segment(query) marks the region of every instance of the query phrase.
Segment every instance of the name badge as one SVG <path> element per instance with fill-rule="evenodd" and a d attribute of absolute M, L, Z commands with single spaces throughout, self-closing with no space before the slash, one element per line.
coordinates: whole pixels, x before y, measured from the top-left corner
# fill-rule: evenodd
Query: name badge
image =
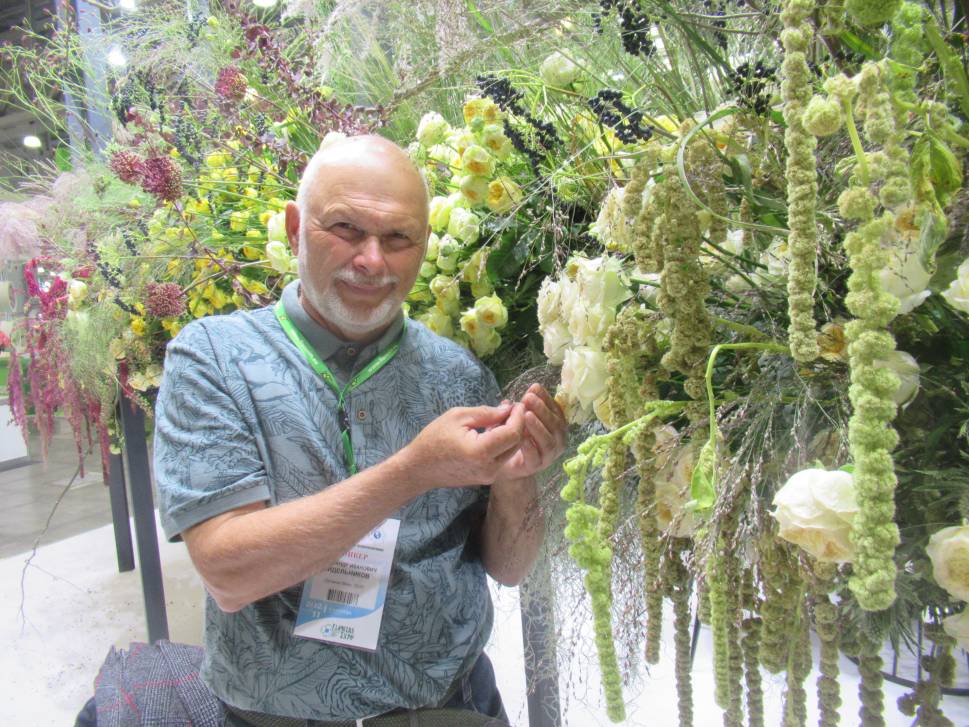
<path fill-rule="evenodd" d="M 392 518 L 384 521 L 325 571 L 309 579 L 304 587 L 293 635 L 350 647 L 371 651 L 376 651 L 383 611 L 401 520 Z"/>

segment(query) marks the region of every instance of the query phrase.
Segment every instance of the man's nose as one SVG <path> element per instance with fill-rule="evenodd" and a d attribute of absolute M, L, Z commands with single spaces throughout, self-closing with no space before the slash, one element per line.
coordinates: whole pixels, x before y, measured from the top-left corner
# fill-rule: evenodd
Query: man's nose
<path fill-rule="evenodd" d="M 374 234 L 368 234 L 359 247 L 353 260 L 355 266 L 370 275 L 382 274 L 384 270 L 385 266 L 383 251 L 380 238 Z"/>

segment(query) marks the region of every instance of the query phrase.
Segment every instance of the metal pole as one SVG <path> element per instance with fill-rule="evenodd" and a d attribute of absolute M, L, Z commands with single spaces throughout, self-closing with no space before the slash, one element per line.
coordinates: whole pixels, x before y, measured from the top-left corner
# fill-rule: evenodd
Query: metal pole
<path fill-rule="evenodd" d="M 529 577 L 520 588 L 521 615 L 529 721 L 530 727 L 560 727 L 561 723 L 557 661 L 554 638 L 555 634 L 554 617 L 550 595 L 553 591 L 547 557 L 541 557 Z"/>
<path fill-rule="evenodd" d="M 135 528 L 149 639 L 152 643 L 169 637 L 163 582 L 159 556 L 145 428 L 144 412 L 124 396 L 120 406 L 120 410 L 125 443 L 132 506 L 134 513 Z"/>
<path fill-rule="evenodd" d="M 87 109 L 88 123 L 92 133 L 91 143 L 93 152 L 97 155 L 101 154 L 112 136 L 112 129 L 104 65 L 105 42 L 101 29 L 100 7 L 83 0 L 74 0 L 77 14 L 77 27 L 85 58 L 84 76 L 86 95 L 84 102 Z"/>
<path fill-rule="evenodd" d="M 135 569 L 134 558 L 124 471 L 124 463 L 121 455 L 111 453 L 109 461 L 109 493 L 119 572 L 127 572 Z"/>

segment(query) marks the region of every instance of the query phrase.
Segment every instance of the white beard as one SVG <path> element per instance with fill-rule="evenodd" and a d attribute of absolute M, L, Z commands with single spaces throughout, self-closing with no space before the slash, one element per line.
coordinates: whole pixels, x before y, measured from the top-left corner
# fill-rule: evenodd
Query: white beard
<path fill-rule="evenodd" d="M 337 280 L 355 284 L 378 285 L 396 285 L 399 280 L 394 275 L 375 279 L 360 275 L 351 269 L 344 268 L 333 273 L 328 287 L 322 293 L 313 286 L 305 264 L 305 244 L 300 246 L 298 258 L 298 270 L 301 292 L 323 318 L 344 333 L 357 337 L 362 337 L 385 328 L 397 314 L 403 301 L 393 293 L 373 308 L 352 310 L 342 299 L 336 289 Z"/>

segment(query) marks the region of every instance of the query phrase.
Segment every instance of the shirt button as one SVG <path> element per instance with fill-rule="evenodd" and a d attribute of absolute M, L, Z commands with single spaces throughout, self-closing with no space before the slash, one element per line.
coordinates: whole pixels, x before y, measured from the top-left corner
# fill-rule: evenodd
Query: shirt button
<path fill-rule="evenodd" d="M 365 410 L 361 409 L 362 410 L 358 410 L 357 415 L 358 420 L 362 422 L 366 420 L 367 416 L 367 412 Z"/>
<path fill-rule="evenodd" d="M 350 346 L 346 348 L 346 355 L 350 357 L 354 357 L 357 353 L 357 349 L 352 346 Z"/>

